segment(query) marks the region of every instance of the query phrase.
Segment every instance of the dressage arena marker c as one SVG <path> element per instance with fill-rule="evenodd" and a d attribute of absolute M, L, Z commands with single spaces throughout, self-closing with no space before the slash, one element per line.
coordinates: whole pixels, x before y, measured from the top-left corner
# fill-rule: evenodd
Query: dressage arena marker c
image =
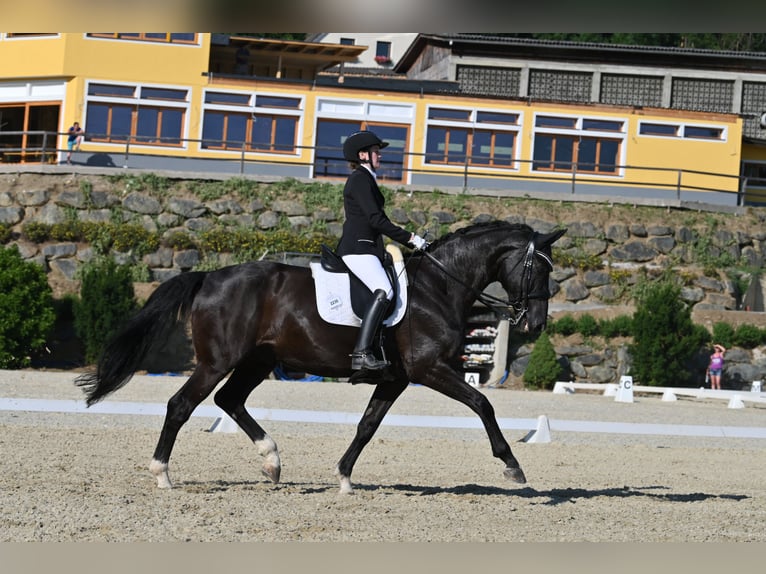
<path fill-rule="evenodd" d="M 566 432 L 657 435 L 729 438 L 753 438 L 766 439 L 766 427 L 748 427 L 606 422 L 583 420 L 554 420 L 548 422 L 547 431 Z M 103 401 L 88 408 L 81 400 L 31 399 L 19 398 L 0 398 L 0 411 L 19 411 L 61 413 L 142 415 L 165 416 L 167 405 L 163 403 L 121 402 Z M 348 412 L 247 408 L 251 415 L 260 421 L 272 421 L 358 425 L 361 414 Z M 482 429 L 481 421 L 476 417 L 409 415 L 388 414 L 382 421 L 382 426 L 396 426 L 430 428 Z M 497 418 L 499 428 L 528 431 L 535 428 L 538 433 L 541 420 L 544 414 L 536 419 L 510 418 Z M 220 418 L 223 412 L 216 405 L 199 405 L 191 415 L 197 417 Z"/>

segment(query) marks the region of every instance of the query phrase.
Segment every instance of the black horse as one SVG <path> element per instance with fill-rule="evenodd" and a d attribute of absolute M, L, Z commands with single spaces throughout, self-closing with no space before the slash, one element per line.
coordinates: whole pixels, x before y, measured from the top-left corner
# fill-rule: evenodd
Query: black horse
<path fill-rule="evenodd" d="M 75 382 L 86 394 L 88 407 L 128 383 L 153 344 L 164 339 L 168 329 L 191 314 L 192 339 L 197 361 L 192 375 L 168 403 L 163 427 L 149 468 L 162 488 L 171 488 L 167 465 L 179 430 L 192 413 L 226 376 L 230 376 L 214 396 L 215 403 L 243 429 L 264 459 L 262 472 L 275 483 L 279 481 L 281 465 L 276 444 L 246 410 L 245 400 L 279 363 L 290 369 L 331 377 L 350 377 L 350 354 L 356 340 L 357 328 L 329 324 L 321 319 L 316 308 L 313 279 L 308 268 L 261 260 L 228 267 L 212 272 L 188 272 L 162 283 L 141 309 L 107 343 L 95 371 L 78 376 Z M 529 226 L 498 221 L 468 226 L 436 240 L 425 253 L 415 252 L 405 258 L 409 282 L 409 307 L 401 322 L 387 329 L 385 340 L 387 358 L 392 362 L 384 378 L 378 379 L 369 403 L 358 424 L 356 435 L 336 467 L 341 492 L 352 492 L 350 477 L 356 460 L 377 429 L 386 413 L 410 382 L 429 387 L 468 406 L 480 417 L 490 440 L 493 455 L 505 462 L 504 476 L 521 484 L 527 481 L 498 425 L 491 405 L 484 394 L 464 381 L 460 365 L 468 312 L 479 299 L 523 330 L 535 333 L 546 327 L 552 245 L 566 230 L 540 235 Z M 483 291 L 493 281 L 499 281 L 509 296 L 509 302 L 487 296 Z"/>

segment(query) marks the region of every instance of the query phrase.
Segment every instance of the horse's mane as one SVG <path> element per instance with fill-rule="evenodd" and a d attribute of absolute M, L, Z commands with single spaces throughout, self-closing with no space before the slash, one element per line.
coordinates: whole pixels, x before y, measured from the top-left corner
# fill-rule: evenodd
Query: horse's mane
<path fill-rule="evenodd" d="M 502 220 L 494 220 L 492 221 L 476 223 L 456 230 L 445 235 L 435 240 L 431 243 L 431 247 L 435 248 L 441 245 L 462 237 L 467 238 L 478 235 L 483 235 L 490 232 L 503 231 L 507 233 L 522 232 L 529 234 L 533 231 L 530 226 L 522 223 L 512 223 Z"/>

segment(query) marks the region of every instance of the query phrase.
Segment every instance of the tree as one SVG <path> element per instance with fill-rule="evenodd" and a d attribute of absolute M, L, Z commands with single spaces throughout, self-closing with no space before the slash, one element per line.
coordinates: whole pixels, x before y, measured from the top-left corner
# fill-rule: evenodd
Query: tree
<path fill-rule="evenodd" d="M 80 300 L 74 308 L 75 322 L 75 329 L 85 345 L 86 360 L 90 362 L 96 361 L 107 340 L 136 309 L 136 302 L 130 268 L 124 265 L 118 265 L 110 256 L 91 260 L 81 270 L 82 279 L 80 293 Z"/>
<path fill-rule="evenodd" d="M 551 388 L 558 379 L 561 373 L 562 369 L 559 363 L 553 346 L 547 333 L 543 332 L 538 338 L 530 355 L 529 361 L 523 375 L 524 382 L 535 388 Z"/>
<path fill-rule="evenodd" d="M 0 368 L 9 369 L 23 368 L 31 363 L 31 353 L 42 348 L 55 321 L 52 293 L 43 268 L 36 263 L 23 260 L 16 246 L 8 247 L 0 246 Z"/>
<path fill-rule="evenodd" d="M 705 341 L 704 327 L 699 328 L 692 323 L 691 310 L 680 297 L 680 288 L 668 279 L 652 283 L 642 284 L 636 292 L 636 310 L 633 317 L 633 342 L 630 348 L 635 378 L 643 384 L 654 386 L 682 386 L 690 381 L 690 374 L 686 366 Z"/>

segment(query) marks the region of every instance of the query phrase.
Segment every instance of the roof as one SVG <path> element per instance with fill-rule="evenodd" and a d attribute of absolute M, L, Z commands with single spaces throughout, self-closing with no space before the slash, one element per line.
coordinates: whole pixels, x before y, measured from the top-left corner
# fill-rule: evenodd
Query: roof
<path fill-rule="evenodd" d="M 624 63 L 644 65 L 725 69 L 744 69 L 766 72 L 766 53 L 672 47 L 579 42 L 523 38 L 478 34 L 419 34 L 396 65 L 396 71 L 405 72 L 412 66 L 426 45 L 431 44 L 450 47 L 453 53 L 464 55 L 487 55 L 536 59 L 556 59 L 603 62 L 608 59 L 615 63 Z"/>
<path fill-rule="evenodd" d="M 230 36 L 227 43 L 231 46 L 246 45 L 253 58 L 261 61 L 276 60 L 281 59 L 283 65 L 289 65 L 299 67 L 313 67 L 320 70 L 338 65 L 344 62 L 356 60 L 368 47 L 367 46 L 295 41 L 237 36 Z"/>

